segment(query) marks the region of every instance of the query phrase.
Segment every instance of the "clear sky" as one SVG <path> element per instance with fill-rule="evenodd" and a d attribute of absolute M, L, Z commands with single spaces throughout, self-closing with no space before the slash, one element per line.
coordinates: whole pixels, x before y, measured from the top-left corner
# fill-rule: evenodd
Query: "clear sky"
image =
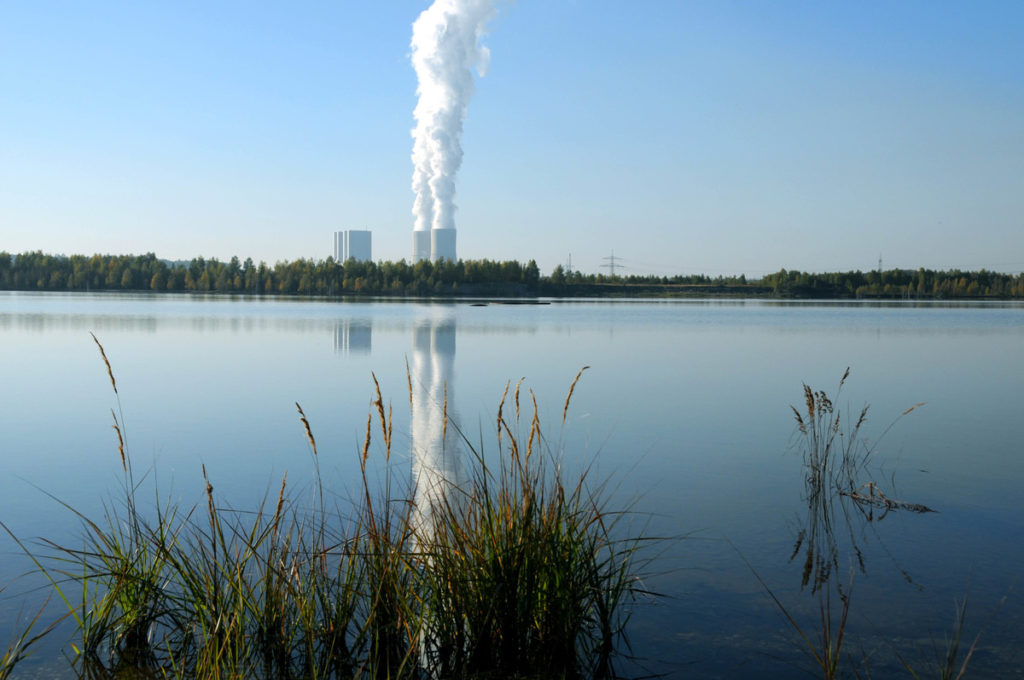
<path fill-rule="evenodd" d="M 490 69 L 469 105 L 456 198 L 459 257 L 536 260 L 545 273 L 571 256 L 574 268 L 594 273 L 612 251 L 634 273 L 762 274 L 782 268 L 816 271 L 875 268 L 881 253 L 884 267 L 1024 270 L 1024 1 L 936 1 L 522 0 L 504 3 L 489 29 Z M 0 250 L 63 253 L 153 253 L 169 259 L 250 257 L 264 261 L 329 256 L 335 229 L 371 228 L 375 260 L 411 257 L 411 151 L 416 79 L 408 58 L 412 23 L 428 3 L 422 0 L 282 2 L 179 0 L 172 2 L 35 0 L 0 3 Z"/>

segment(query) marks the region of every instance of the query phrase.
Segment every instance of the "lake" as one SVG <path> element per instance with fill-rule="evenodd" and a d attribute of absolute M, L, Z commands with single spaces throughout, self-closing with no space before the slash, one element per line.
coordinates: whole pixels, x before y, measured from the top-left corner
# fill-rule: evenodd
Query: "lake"
<path fill-rule="evenodd" d="M 312 483 L 312 456 L 294 404 L 300 403 L 315 436 L 325 483 L 339 498 L 353 490 L 376 377 L 395 414 L 393 462 L 412 477 L 414 448 L 438 434 L 430 416 L 410 414 L 407 376 L 429 399 L 444 400 L 464 436 L 486 450 L 494 445 L 495 416 L 506 384 L 523 378 L 521 400 L 532 415 L 531 389 L 551 452 L 568 472 L 591 465 L 591 479 L 609 479 L 606 503 L 631 510 L 630 524 L 662 538 L 644 572 L 644 586 L 662 596 L 639 601 L 631 623 L 633 651 L 645 668 L 674 677 L 787 677 L 812 664 L 766 587 L 809 633 L 815 630 L 821 594 L 840 586 L 851 595 L 847 649 L 877 677 L 909 677 L 896 655 L 926 675 L 953 629 L 955 601 L 969 595 L 963 648 L 982 632 L 969 671 L 977 677 L 1021 677 L 1024 660 L 1024 595 L 1014 586 L 1024 571 L 1024 462 L 1020 418 L 1024 363 L 1024 305 L 1017 303 L 551 300 L 549 304 L 318 300 L 163 295 L 0 293 L 0 518 L 19 538 L 74 543 L 80 524 L 56 499 L 97 518 L 119 489 L 121 468 L 111 410 L 119 413 L 136 470 L 164 496 L 188 505 L 204 503 L 203 464 L 220 499 L 236 508 L 255 508 L 287 475 L 291 489 Z M 875 447 L 872 462 L 859 476 L 889 497 L 936 511 L 873 510 L 841 500 L 824 533 L 809 504 L 792 406 L 804 409 L 803 384 L 826 391 L 847 421 L 871 405 L 860 433 Z M 0 597 L 0 633 L 6 634 L 17 616 L 37 609 L 44 596 L 31 589 L 30 566 L 10 537 L 2 536 L 0 584 L 13 582 Z M 68 635 L 41 646 L 19 677 L 73 677 L 59 650 Z M 810 536 L 834 549 L 836 566 L 822 589 L 802 584 Z M 119 405 L 91 333 L 103 344 L 117 382 Z M 588 366 L 575 389 L 564 426 L 561 415 L 569 386 L 582 366 Z M 847 366 L 851 372 L 840 394 L 835 390 Z"/>

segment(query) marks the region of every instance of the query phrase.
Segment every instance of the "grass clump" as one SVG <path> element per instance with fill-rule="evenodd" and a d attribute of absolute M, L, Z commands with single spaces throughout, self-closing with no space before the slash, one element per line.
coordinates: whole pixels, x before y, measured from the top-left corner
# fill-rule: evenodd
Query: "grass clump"
<path fill-rule="evenodd" d="M 324 496 L 314 432 L 300 405 L 296 404 L 316 472 L 311 498 L 293 494 L 284 477 L 274 502 L 268 494 L 254 511 L 238 511 L 221 503 L 203 468 L 204 499 L 189 509 L 155 496 L 155 506 L 144 511 L 138 501 L 142 486 L 133 473 L 116 383 L 106 353 L 96 340 L 118 402 L 114 425 L 123 472 L 123 496 L 96 522 L 68 506 L 83 525 L 82 547 L 61 546 L 45 540 L 37 551 L 20 544 L 63 601 L 75 628 L 73 647 L 78 674 L 87 677 L 270 678 L 360 678 L 613 677 L 616 654 L 623 648 L 630 599 L 640 591 L 635 575 L 640 538 L 621 538 L 615 528 L 617 515 L 602 509 L 601 484 L 591 490 L 586 471 L 568 485 L 543 436 L 536 404 L 526 436 L 519 437 L 519 388 L 514 395 L 516 419 L 504 419 L 499 405 L 497 463 L 460 436 L 469 453 L 470 481 L 426 497 L 392 478 L 391 456 L 393 421 L 377 384 L 360 459 L 362 493 L 329 509 Z M 385 457 L 382 482 L 367 471 L 376 419 Z M 4 658 L 5 670 L 38 638 L 24 634 Z M 444 404 L 445 429 L 453 427 Z"/>
<path fill-rule="evenodd" d="M 615 654 L 625 640 L 626 602 L 640 591 L 632 571 L 639 541 L 617 539 L 614 525 L 620 515 L 605 512 L 587 485 L 586 472 L 569 485 L 542 450 L 544 442 L 535 402 L 525 447 L 499 409 L 498 428 L 507 435 L 500 442 L 496 465 L 489 467 L 476 451 L 473 476 L 466 488 L 454 490 L 435 507 L 436 529 L 425 545 L 427 568 L 429 664 L 444 677 L 483 677 L 499 669 L 511 677 L 613 677 Z M 516 414 L 520 412 L 517 388 L 514 400 Z"/>

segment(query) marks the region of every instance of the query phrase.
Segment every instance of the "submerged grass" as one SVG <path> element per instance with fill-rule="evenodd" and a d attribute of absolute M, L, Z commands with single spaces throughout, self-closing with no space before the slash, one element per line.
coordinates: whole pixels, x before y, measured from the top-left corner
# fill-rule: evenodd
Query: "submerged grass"
<path fill-rule="evenodd" d="M 624 648 L 630 601 L 640 591 L 636 575 L 641 538 L 621 538 L 614 514 L 602 507 L 603 485 L 590 486 L 587 471 L 567 483 L 544 438 L 536 405 L 525 436 L 519 431 L 519 384 L 515 391 L 515 419 L 506 419 L 499 405 L 497 458 L 461 438 L 470 453 L 471 481 L 431 497 L 430 508 L 417 507 L 416 490 L 391 479 L 392 414 L 377 385 L 360 459 L 362 494 L 342 507 L 326 508 L 313 429 L 300 405 L 296 404 L 303 433 L 309 442 L 316 478 L 314 502 L 293 496 L 283 478 L 276 499 L 266 497 L 255 511 L 242 512 L 221 504 L 204 467 L 205 503 L 186 509 L 156 494 L 153 508 L 140 509 L 141 483 L 135 479 L 113 370 L 102 345 L 96 340 L 117 401 L 114 425 L 123 474 L 122 496 L 96 521 L 65 504 L 84 527 L 81 548 L 45 542 L 33 549 L 18 541 L 64 603 L 74 626 L 74 662 L 81 677 L 274 678 L 359 678 L 613 677 L 615 656 Z M 46 630 L 33 636 L 30 628 L 13 642 L 3 660 L 1 680 Z M 385 455 L 384 480 L 372 480 L 367 468 L 376 418 Z"/>

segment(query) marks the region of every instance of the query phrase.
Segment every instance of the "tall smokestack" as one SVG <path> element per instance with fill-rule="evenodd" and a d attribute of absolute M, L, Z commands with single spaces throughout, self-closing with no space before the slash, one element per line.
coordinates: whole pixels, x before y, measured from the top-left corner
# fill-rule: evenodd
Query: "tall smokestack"
<path fill-rule="evenodd" d="M 495 0 L 436 0 L 413 24 L 411 61 L 418 77 L 418 102 L 414 112 L 416 124 L 412 132 L 414 141 L 412 159 L 414 167 L 412 188 L 416 195 L 413 208 L 414 222 L 414 260 L 447 258 L 455 261 L 455 177 L 462 161 L 461 136 L 468 103 L 474 91 L 473 68 L 483 77 L 489 61 L 489 50 L 480 44 L 487 24 L 496 14 Z M 430 235 L 429 241 L 443 244 L 443 252 L 424 253 L 422 231 L 450 230 L 450 234 Z"/>

